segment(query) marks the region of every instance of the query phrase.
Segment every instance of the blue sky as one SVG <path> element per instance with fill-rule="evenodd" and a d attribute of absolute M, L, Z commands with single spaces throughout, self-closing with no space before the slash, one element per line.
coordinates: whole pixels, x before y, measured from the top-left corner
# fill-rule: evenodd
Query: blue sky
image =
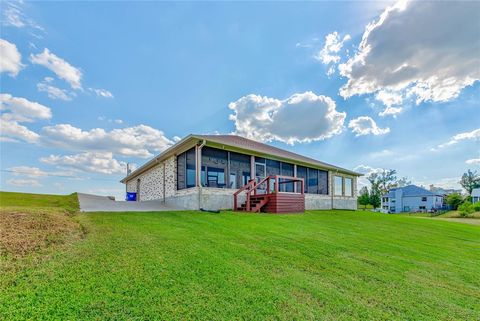
<path fill-rule="evenodd" d="M 480 170 L 480 24 L 480 8 L 478 2 L 368 2 L 246 3 L 76 2 L 16 2 L 2 2 L 1 45 L 1 190 L 50 193 L 70 193 L 76 191 L 123 196 L 124 187 L 120 183 L 126 162 L 141 164 L 188 133 L 236 133 L 327 162 L 366 173 L 390 167 L 419 184 L 457 187 L 460 175 L 468 169 Z"/>

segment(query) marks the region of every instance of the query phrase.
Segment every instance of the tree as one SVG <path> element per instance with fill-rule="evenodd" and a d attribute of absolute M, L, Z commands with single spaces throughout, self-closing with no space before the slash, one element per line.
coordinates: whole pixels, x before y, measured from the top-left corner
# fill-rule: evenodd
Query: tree
<path fill-rule="evenodd" d="M 371 184 L 371 194 L 375 194 L 382 195 L 387 193 L 390 188 L 393 187 L 397 180 L 396 176 L 396 170 L 388 169 L 390 170 L 384 170 L 380 173 L 373 173 L 368 176 L 367 179 Z"/>
<path fill-rule="evenodd" d="M 380 207 L 381 203 L 381 196 L 378 194 L 370 194 L 370 203 L 373 207 L 375 209 L 379 207 Z"/>
<path fill-rule="evenodd" d="M 412 184 L 412 183 L 407 177 L 403 177 L 399 179 L 392 185 L 396 185 L 393 187 L 404 187 Z"/>
<path fill-rule="evenodd" d="M 470 169 L 465 173 L 463 174 L 459 183 L 468 193 L 470 196 L 471 194 L 473 189 L 476 188 L 480 187 L 480 177 L 475 170 L 473 173 Z"/>
<path fill-rule="evenodd" d="M 456 210 L 457 209 L 459 205 L 463 203 L 463 198 L 460 194 L 456 193 L 452 193 L 446 197 L 446 203 L 454 210 Z"/>
<path fill-rule="evenodd" d="M 366 209 L 366 206 L 370 204 L 370 197 L 368 189 L 366 186 L 365 186 L 360 189 L 359 194 L 358 200 L 359 204 L 364 206 L 364 209 Z"/>

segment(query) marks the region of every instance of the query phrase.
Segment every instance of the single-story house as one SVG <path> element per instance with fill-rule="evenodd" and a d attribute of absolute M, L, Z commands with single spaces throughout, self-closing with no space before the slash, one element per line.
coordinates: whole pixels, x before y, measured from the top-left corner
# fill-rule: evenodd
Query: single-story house
<path fill-rule="evenodd" d="M 411 212 L 437 210 L 443 207 L 443 195 L 435 193 L 414 185 L 407 185 L 409 186 L 394 188 L 390 189 L 388 193 L 382 196 L 381 205 L 383 210 L 390 213 Z"/>
<path fill-rule="evenodd" d="M 480 202 L 480 188 L 474 188 L 472 191 L 471 195 L 472 199 L 472 203 L 474 204 L 478 202 Z"/>
<path fill-rule="evenodd" d="M 267 194 L 285 197 L 296 193 L 302 195 L 301 201 L 304 209 L 357 209 L 357 178 L 359 173 L 252 140 L 233 135 L 196 135 L 192 134 L 179 141 L 165 151 L 131 173 L 120 181 L 126 185 L 126 193 L 136 193 L 136 201 L 161 200 L 167 205 L 190 209 L 240 209 L 242 202 L 245 210 L 246 196 L 240 194 L 252 194 L 252 202 L 262 203 L 253 199 L 256 194 Z M 237 205 L 234 194 L 239 197 Z"/>

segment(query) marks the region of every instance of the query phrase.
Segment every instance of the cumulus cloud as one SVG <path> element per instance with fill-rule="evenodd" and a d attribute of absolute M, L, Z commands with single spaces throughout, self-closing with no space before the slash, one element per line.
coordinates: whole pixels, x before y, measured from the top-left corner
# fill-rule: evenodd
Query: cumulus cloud
<path fill-rule="evenodd" d="M 0 137 L 2 137 L 2 141 L 15 141 L 16 138 L 32 143 L 38 141 L 39 135 L 19 123 L 24 122 L 32 122 L 36 120 L 46 120 L 51 118 L 52 114 L 50 108 L 35 102 L 30 101 L 24 98 L 18 97 L 14 97 L 9 94 L 0 94 L 0 111 L 2 112 L 0 118 Z"/>
<path fill-rule="evenodd" d="M 44 66 L 45 67 L 53 72 L 60 78 L 68 82 L 73 89 L 80 89 L 82 88 L 81 84 L 82 72 L 77 68 L 73 66 L 63 59 L 50 52 L 46 47 L 43 52 L 35 55 L 33 54 L 30 55 L 30 59 L 32 63 Z"/>
<path fill-rule="evenodd" d="M 348 82 L 340 89 L 340 94 L 345 98 L 357 95 L 386 91 L 415 99 L 417 104 L 426 101 L 443 102 L 457 97 L 462 89 L 480 79 L 480 43 L 478 39 L 478 22 L 480 18 L 480 2 L 476 1 L 457 2 L 453 1 L 400 1 L 385 10 L 378 19 L 367 26 L 356 54 L 345 63 L 338 65 L 341 75 L 348 78 Z"/>
<path fill-rule="evenodd" d="M 333 32 L 334 33 L 328 34 L 325 38 L 325 42 L 324 46 L 318 54 L 317 53 L 316 59 L 320 61 L 324 64 L 337 63 L 339 62 L 341 58 L 339 55 L 339 53 L 343 46 L 345 42 L 351 39 L 351 36 L 347 34 L 342 39 L 339 35 L 337 31 Z"/>
<path fill-rule="evenodd" d="M 15 121 L 4 118 L 4 114 L 0 118 L 0 136 L 2 141 L 17 142 L 15 138 L 18 138 L 27 142 L 33 143 L 39 141 L 39 135 L 31 130 Z"/>
<path fill-rule="evenodd" d="M 480 158 L 476 158 L 478 159 L 472 159 L 466 160 L 466 164 L 473 165 L 480 165 Z"/>
<path fill-rule="evenodd" d="M 370 184 L 367 178 L 370 174 L 376 173 L 379 174 L 381 173 L 386 169 L 382 168 L 378 168 L 367 165 L 362 164 L 355 167 L 354 170 L 355 171 L 364 175 L 364 176 L 359 177 L 357 183 L 358 181 L 359 188 L 363 187 L 364 186 L 370 186 Z"/>
<path fill-rule="evenodd" d="M 469 140 L 473 140 L 476 141 L 480 140 L 480 128 L 467 132 L 465 132 L 454 135 L 448 142 L 438 145 L 437 148 L 440 149 L 453 145 L 457 144 L 463 141 Z M 432 152 L 436 150 L 436 148 L 432 148 Z"/>
<path fill-rule="evenodd" d="M 9 42 L 3 39 L 0 39 L 0 73 L 7 72 L 10 76 L 15 77 L 24 66 L 21 62 L 21 55 L 17 48 L 15 44 Z"/>
<path fill-rule="evenodd" d="M 83 130 L 68 124 L 59 124 L 52 126 L 47 126 L 42 129 L 42 139 L 47 143 L 70 150 L 93 151 L 106 151 L 125 156 L 132 156 L 145 158 L 153 156 L 150 151 L 161 152 L 173 144 L 173 142 L 165 136 L 163 132 L 146 125 L 141 125 L 108 131 L 101 128 L 96 128 L 89 130 Z"/>
<path fill-rule="evenodd" d="M 16 176 L 26 176 L 32 178 L 39 177 L 43 177 L 47 176 L 47 172 L 44 171 L 37 167 L 23 166 L 15 166 L 17 167 L 12 167 L 7 170 L 11 171 Z"/>
<path fill-rule="evenodd" d="M 72 168 L 81 171 L 94 173 L 107 174 L 126 173 L 126 162 L 115 160 L 111 152 L 86 152 L 80 154 L 59 156 L 61 155 L 51 155 L 40 159 L 41 162 L 51 165 L 56 165 L 62 167 Z"/>
<path fill-rule="evenodd" d="M 49 98 L 53 99 L 57 99 L 66 101 L 70 101 L 75 95 L 75 93 L 56 87 L 51 84 L 53 80 L 51 77 L 46 77 L 43 81 L 37 84 L 37 90 L 41 92 L 45 92 L 47 93 Z"/>
<path fill-rule="evenodd" d="M 7 184 L 18 187 L 40 187 L 42 186 L 38 180 L 32 179 L 9 179 L 8 181 L 7 179 Z"/>
<path fill-rule="evenodd" d="M 376 135 L 381 135 L 389 133 L 391 129 L 387 128 L 389 127 L 383 128 L 378 127 L 375 121 L 370 117 L 366 116 L 362 116 L 355 119 L 350 120 L 348 127 L 352 129 L 356 136 L 371 135 L 369 134 Z"/>
<path fill-rule="evenodd" d="M 14 97 L 9 94 L 0 94 L 0 111 L 3 111 L 2 116 L 5 116 L 5 119 L 8 119 L 20 122 L 32 122 L 37 119 L 50 119 L 52 115 L 50 108 L 47 107 L 36 102 L 33 102 L 21 97 Z M 9 113 L 3 113 L 7 111 Z"/>
<path fill-rule="evenodd" d="M 270 141 L 274 140 L 292 144 L 296 142 L 308 142 L 327 139 L 342 132 L 346 113 L 337 111 L 335 102 L 331 98 L 309 92 L 295 94 L 284 100 L 260 96 L 251 94 L 229 104 L 229 108 L 235 112 L 230 115 L 230 120 L 234 121 L 236 134 L 252 139 L 263 141 Z"/>

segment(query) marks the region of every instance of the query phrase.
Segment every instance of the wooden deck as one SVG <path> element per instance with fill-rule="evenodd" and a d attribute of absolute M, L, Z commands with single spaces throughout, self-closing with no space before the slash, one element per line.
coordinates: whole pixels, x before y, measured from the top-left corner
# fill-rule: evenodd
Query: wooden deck
<path fill-rule="evenodd" d="M 251 180 L 234 194 L 234 210 L 237 211 L 257 212 L 278 213 L 303 213 L 305 210 L 305 206 L 304 183 L 302 178 L 274 175 L 265 178 L 259 182 Z M 299 192 L 281 192 L 279 186 L 283 184 L 295 184 L 301 182 Z M 238 206 L 237 197 L 244 191 L 246 195 L 246 201 Z"/>

